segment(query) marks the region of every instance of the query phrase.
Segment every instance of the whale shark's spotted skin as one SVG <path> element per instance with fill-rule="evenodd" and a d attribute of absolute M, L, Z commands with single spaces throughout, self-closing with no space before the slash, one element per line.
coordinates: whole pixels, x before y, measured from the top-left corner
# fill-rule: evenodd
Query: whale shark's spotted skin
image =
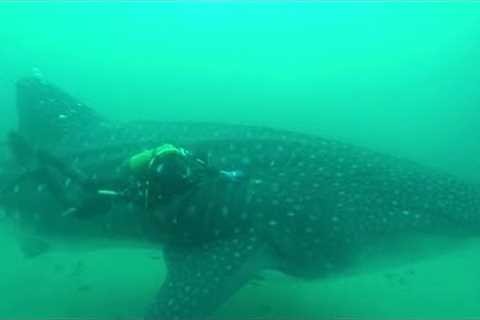
<path fill-rule="evenodd" d="M 418 233 L 460 233 L 466 235 L 477 232 L 480 220 L 480 189 L 448 175 L 434 171 L 414 163 L 338 142 L 290 132 L 254 127 L 212 124 L 176 123 L 142 123 L 116 124 L 101 120 L 88 109 L 54 87 L 37 79 L 26 79 L 19 83 L 19 100 L 20 131 L 33 141 L 65 159 L 86 174 L 96 177 L 113 175 L 125 159 L 139 151 L 166 142 L 207 153 L 211 165 L 226 170 L 242 170 L 249 178 L 239 182 L 214 180 L 183 196 L 179 196 L 166 209 L 149 213 L 152 217 L 146 218 L 130 207 L 133 214 L 123 216 L 116 212 L 108 215 L 109 231 L 117 236 L 123 234 L 135 237 L 161 238 L 168 271 L 167 277 L 146 315 L 147 319 L 201 319 L 210 315 L 238 289 L 263 268 L 273 268 L 295 276 L 312 278 L 343 270 L 353 264 L 357 255 L 376 245 L 384 246 L 395 238 Z M 36 190 L 22 193 L 22 197 L 36 197 L 47 189 L 40 179 L 29 179 L 4 189 L 3 203 L 15 198 L 19 188 Z M 52 229 L 82 230 L 76 222 L 51 214 L 47 224 Z M 45 108 L 49 108 L 49 128 L 43 138 L 37 139 L 39 128 L 34 125 Z M 60 175 L 61 183 L 68 192 L 76 192 L 72 182 Z M 50 198 L 45 210 L 52 211 L 54 199 Z M 94 221 L 99 225 L 107 224 L 105 217 Z M 119 204 L 115 210 L 125 209 L 129 204 Z M 24 114 L 35 113 L 36 121 Z"/>

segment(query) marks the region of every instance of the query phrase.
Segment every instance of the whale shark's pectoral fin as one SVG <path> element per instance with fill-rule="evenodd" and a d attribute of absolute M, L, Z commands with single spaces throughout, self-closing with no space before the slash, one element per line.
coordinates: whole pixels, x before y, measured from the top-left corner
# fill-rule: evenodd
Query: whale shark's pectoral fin
<path fill-rule="evenodd" d="M 164 255 L 168 269 L 166 278 L 153 304 L 148 311 L 146 319 L 150 320 L 157 319 L 173 320 L 178 319 L 202 319 L 210 315 L 222 304 L 251 279 L 256 271 L 265 267 L 266 263 L 265 255 L 257 240 L 253 237 L 243 237 L 218 241 L 194 248 L 179 248 L 168 247 L 164 249 Z"/>

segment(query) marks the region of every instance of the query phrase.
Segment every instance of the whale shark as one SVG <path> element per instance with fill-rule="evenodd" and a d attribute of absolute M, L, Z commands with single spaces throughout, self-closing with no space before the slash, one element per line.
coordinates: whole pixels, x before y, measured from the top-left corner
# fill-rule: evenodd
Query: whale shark
<path fill-rule="evenodd" d="M 147 241 L 162 248 L 168 275 L 145 313 L 145 319 L 204 319 L 209 317 L 236 292 L 264 270 L 275 270 L 302 279 L 316 279 L 347 270 L 374 252 L 383 255 L 395 250 L 398 240 L 419 235 L 449 235 L 464 238 L 478 234 L 480 223 L 480 187 L 451 175 L 415 162 L 335 140 L 280 129 L 230 124 L 156 121 L 118 122 L 105 118 L 55 85 L 39 77 L 26 77 L 17 82 L 18 135 L 29 145 L 46 152 L 59 161 L 54 166 L 37 154 L 11 150 L 10 161 L 0 172 L 0 205 L 11 219 L 34 234 L 54 234 L 67 238 L 81 236 Z M 238 170 L 248 174 L 248 179 L 236 182 L 212 179 L 184 195 L 178 195 L 168 207 L 158 211 L 145 209 L 132 202 L 112 199 L 109 207 L 95 206 L 90 210 L 105 211 L 88 219 L 79 219 L 68 215 L 69 205 L 83 191 L 78 175 L 94 179 L 115 176 L 124 160 L 132 155 L 165 142 L 203 152 L 212 166 L 225 170 Z"/>

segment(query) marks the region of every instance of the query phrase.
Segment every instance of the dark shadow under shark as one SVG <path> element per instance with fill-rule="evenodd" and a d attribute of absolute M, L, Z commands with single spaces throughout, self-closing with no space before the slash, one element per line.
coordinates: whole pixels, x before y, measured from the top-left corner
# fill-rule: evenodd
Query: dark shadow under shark
<path fill-rule="evenodd" d="M 136 122 L 116 123 L 103 118 L 85 105 L 43 79 L 34 77 L 20 80 L 17 84 L 18 133 L 35 151 L 12 150 L 14 163 L 2 171 L 0 202 L 14 222 L 35 233 L 57 234 L 66 238 L 78 236 L 145 240 L 162 245 L 168 270 L 166 280 L 145 315 L 146 319 L 201 319 L 212 315 L 216 309 L 261 270 L 270 268 L 303 278 L 321 277 L 350 268 L 358 259 L 372 251 L 386 253 L 398 239 L 418 234 L 445 234 L 465 237 L 478 234 L 480 222 L 480 188 L 418 164 L 343 143 L 291 132 L 258 127 L 201 123 Z M 123 162 L 132 155 L 166 142 L 204 152 L 212 166 L 226 170 L 240 170 L 247 173 L 249 178 L 237 183 L 212 179 L 186 194 L 177 196 L 168 207 L 158 210 L 148 210 L 128 201 L 112 199 L 108 207 L 98 206 L 90 210 L 109 210 L 84 221 L 65 214 L 78 197 L 86 192 L 81 180 L 85 178 L 99 180 L 115 176 Z M 54 164 L 40 155 L 39 149 L 57 159 L 60 164 Z"/>

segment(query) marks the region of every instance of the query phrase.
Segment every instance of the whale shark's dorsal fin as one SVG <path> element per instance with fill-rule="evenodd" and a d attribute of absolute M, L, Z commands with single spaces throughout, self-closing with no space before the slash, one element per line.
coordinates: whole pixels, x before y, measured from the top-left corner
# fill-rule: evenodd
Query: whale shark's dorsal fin
<path fill-rule="evenodd" d="M 98 125 L 102 120 L 94 111 L 59 88 L 46 81 L 42 76 L 36 75 L 24 78 L 17 81 L 17 99 L 18 129 L 20 134 L 26 138 L 29 142 L 41 147 L 47 147 L 56 144 L 63 136 L 74 134 L 80 130 L 87 130 L 92 126 Z"/>

